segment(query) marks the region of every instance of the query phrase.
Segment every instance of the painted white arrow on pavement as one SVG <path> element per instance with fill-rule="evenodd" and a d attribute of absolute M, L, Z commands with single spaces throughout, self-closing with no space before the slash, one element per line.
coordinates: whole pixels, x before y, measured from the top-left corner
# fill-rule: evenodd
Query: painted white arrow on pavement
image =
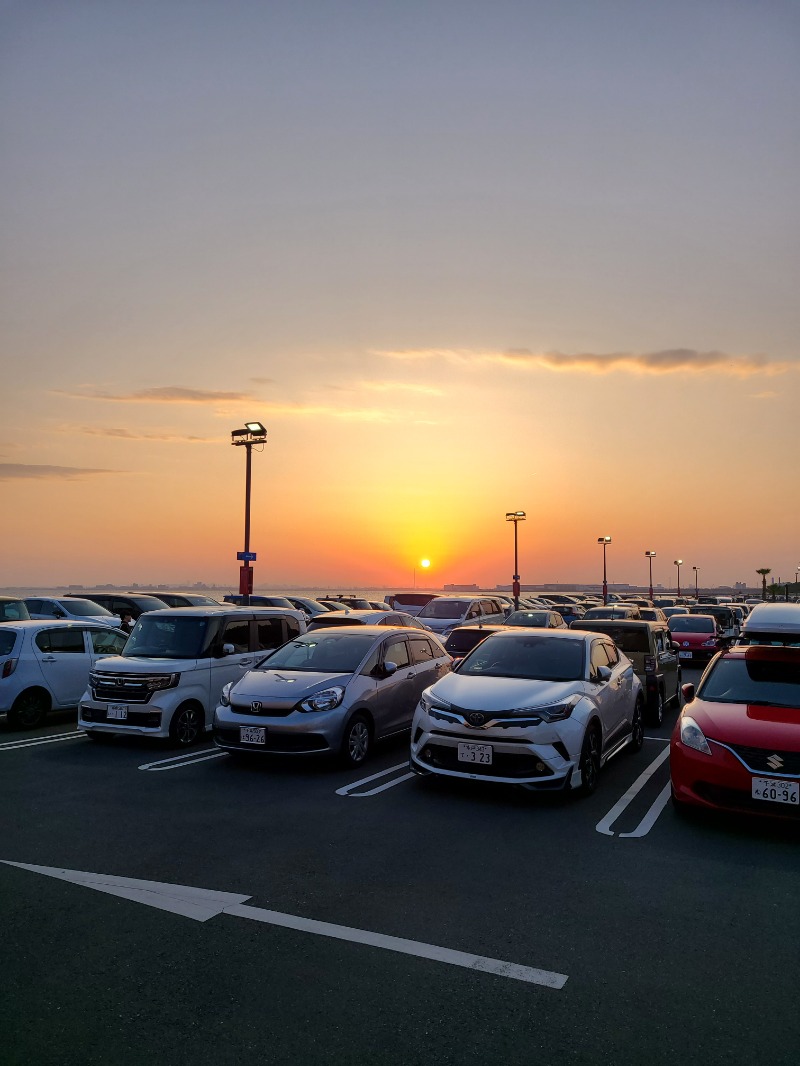
<path fill-rule="evenodd" d="M 252 896 L 178 885 L 0 860 L 7 865 L 52 877 L 202 921 L 223 914 L 414 956 L 556 989 L 563 988 L 568 978 L 562 974 L 375 932 L 323 922 L 275 911 L 241 905 Z"/>

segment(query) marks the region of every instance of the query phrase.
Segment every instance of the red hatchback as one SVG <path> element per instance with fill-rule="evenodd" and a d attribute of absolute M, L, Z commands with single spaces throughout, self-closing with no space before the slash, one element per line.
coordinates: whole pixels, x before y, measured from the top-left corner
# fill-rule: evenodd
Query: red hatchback
<path fill-rule="evenodd" d="M 695 697 L 694 685 L 683 685 L 684 707 L 671 737 L 670 764 L 673 803 L 682 811 L 691 806 L 795 818 L 800 817 L 800 648 L 756 646 L 737 646 L 721 654 L 704 674 Z"/>
<path fill-rule="evenodd" d="M 710 615 L 687 614 L 683 615 L 674 615 L 667 620 L 673 641 L 678 647 L 678 658 L 684 662 L 708 662 L 726 643 L 717 625 L 716 619 Z"/>

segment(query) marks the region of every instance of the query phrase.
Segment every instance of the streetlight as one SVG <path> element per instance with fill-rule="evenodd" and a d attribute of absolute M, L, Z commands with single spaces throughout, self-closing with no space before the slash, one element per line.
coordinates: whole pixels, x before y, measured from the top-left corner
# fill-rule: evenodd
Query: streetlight
<path fill-rule="evenodd" d="M 605 606 L 608 601 L 607 568 L 606 567 L 606 547 L 611 541 L 611 536 L 606 536 L 597 538 L 597 542 L 603 546 L 603 602 Z"/>
<path fill-rule="evenodd" d="M 653 588 L 652 565 L 652 559 L 656 557 L 656 551 L 645 551 L 645 555 L 649 561 L 649 596 L 652 602 L 653 598 Z"/>
<path fill-rule="evenodd" d="M 249 606 L 253 587 L 253 569 L 250 564 L 256 559 L 256 553 L 250 551 L 250 511 L 251 489 L 251 455 L 253 446 L 257 444 L 262 445 L 266 443 L 267 429 L 259 422 L 246 422 L 244 428 L 231 431 L 231 445 L 236 446 L 244 446 L 246 450 L 245 513 L 244 534 L 244 550 L 237 553 L 237 559 L 244 565 L 240 565 L 240 581 L 239 592 L 243 597 L 245 606 Z"/>
<path fill-rule="evenodd" d="M 677 597 L 680 597 L 681 593 L 680 584 L 680 568 L 683 563 L 683 559 L 677 559 L 673 561 L 677 568 Z"/>
<path fill-rule="evenodd" d="M 520 586 L 518 562 L 518 522 L 526 520 L 526 513 L 522 511 L 507 512 L 505 516 L 506 522 L 514 522 L 514 571 L 512 589 L 514 600 L 515 610 L 519 610 L 519 602 Z"/>
<path fill-rule="evenodd" d="M 699 598 L 698 581 L 699 567 L 693 566 L 692 568 L 695 574 L 695 599 L 698 600 Z"/>

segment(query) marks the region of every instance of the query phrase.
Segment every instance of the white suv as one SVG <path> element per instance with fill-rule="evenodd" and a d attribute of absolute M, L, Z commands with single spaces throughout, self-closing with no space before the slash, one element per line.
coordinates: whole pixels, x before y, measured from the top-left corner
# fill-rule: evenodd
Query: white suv
<path fill-rule="evenodd" d="M 80 702 L 79 724 L 93 740 L 107 739 L 112 734 L 131 734 L 170 738 L 177 746 L 189 746 L 211 727 L 213 713 L 225 685 L 239 680 L 269 652 L 305 632 L 305 624 L 296 617 L 299 612 L 274 608 L 232 608 L 175 608 L 141 614 L 121 655 L 100 663 L 89 675 L 88 687 Z"/>
<path fill-rule="evenodd" d="M 39 725 L 50 710 L 76 707 L 86 686 L 91 668 L 102 658 L 120 654 L 127 640 L 127 634 L 98 623 L 76 623 L 56 620 L 44 621 L 5 622 L 0 628 L 0 719 L 7 719 L 15 728 L 33 728 Z"/>

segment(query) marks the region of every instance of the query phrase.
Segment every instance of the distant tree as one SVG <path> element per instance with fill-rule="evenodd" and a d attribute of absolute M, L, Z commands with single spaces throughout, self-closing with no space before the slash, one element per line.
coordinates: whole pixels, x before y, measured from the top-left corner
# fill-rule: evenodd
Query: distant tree
<path fill-rule="evenodd" d="M 771 568 L 761 568 L 756 570 L 756 573 L 762 576 L 762 600 L 767 600 L 767 587 L 766 578 L 771 572 Z"/>

